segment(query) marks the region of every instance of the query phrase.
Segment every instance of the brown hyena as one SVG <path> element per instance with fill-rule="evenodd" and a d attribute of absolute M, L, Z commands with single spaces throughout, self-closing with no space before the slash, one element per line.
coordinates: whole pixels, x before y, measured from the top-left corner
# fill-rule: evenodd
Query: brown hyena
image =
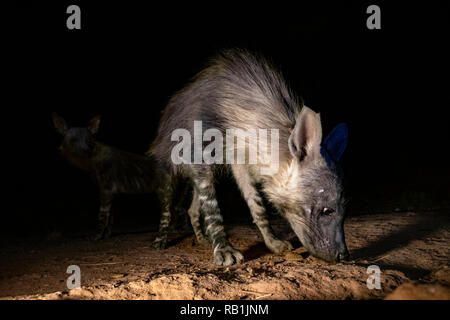
<path fill-rule="evenodd" d="M 86 127 L 69 127 L 64 119 L 55 113 L 52 114 L 54 124 L 57 130 L 64 138 L 59 148 L 63 157 L 67 159 L 69 163 L 89 173 L 93 181 L 98 185 L 100 193 L 99 228 L 98 232 L 94 239 L 97 240 L 111 236 L 113 218 L 111 208 L 112 200 L 116 194 L 135 194 L 155 192 L 160 200 L 162 211 L 160 230 L 161 241 L 165 242 L 171 216 L 170 211 L 174 212 L 176 217 L 185 217 L 184 201 L 183 197 L 187 194 L 186 190 L 177 190 L 176 188 L 187 189 L 188 185 L 172 178 L 169 174 L 159 171 L 156 162 L 152 157 L 130 153 L 98 142 L 94 137 L 98 130 L 100 122 L 100 116 L 94 117 Z M 193 220 L 194 225 L 200 224 Z"/>
<path fill-rule="evenodd" d="M 328 261 L 339 261 L 347 258 L 348 254 L 343 231 L 343 191 L 336 165 L 346 145 L 346 126 L 339 126 L 322 144 L 322 132 L 320 116 L 300 102 L 288 87 L 280 74 L 263 58 L 243 50 L 227 50 L 215 57 L 206 68 L 197 75 L 191 83 L 172 97 L 163 113 L 156 138 L 149 152 L 168 175 L 189 177 L 194 185 L 194 197 L 191 209 L 191 216 L 202 216 L 206 233 L 213 247 L 215 264 L 224 266 L 242 262 L 243 256 L 227 239 L 218 205 L 213 181 L 215 174 L 227 168 L 231 170 L 239 188 L 249 207 L 254 222 L 262 233 L 266 246 L 275 253 L 293 249 L 289 242 L 278 239 L 273 233 L 266 216 L 260 191 L 265 194 L 267 198 L 287 220 L 304 246 L 314 255 Z M 265 129 L 278 129 L 278 160 L 271 174 L 261 174 L 262 164 L 246 162 L 242 164 L 217 162 L 211 163 L 186 161 L 176 164 L 173 159 L 173 149 L 181 143 L 172 137 L 176 129 L 188 130 L 192 139 L 188 142 L 195 145 L 195 124 L 199 120 L 202 124 L 202 133 L 211 128 L 217 129 L 225 136 L 230 128 L 243 131 Z M 228 145 L 224 138 L 223 153 L 244 147 L 261 152 L 253 139 L 248 141 L 248 146 Z M 192 153 L 185 159 L 195 157 L 196 150 L 188 149 Z M 202 232 L 194 225 L 196 235 Z M 259 192 L 255 185 L 263 187 Z"/>

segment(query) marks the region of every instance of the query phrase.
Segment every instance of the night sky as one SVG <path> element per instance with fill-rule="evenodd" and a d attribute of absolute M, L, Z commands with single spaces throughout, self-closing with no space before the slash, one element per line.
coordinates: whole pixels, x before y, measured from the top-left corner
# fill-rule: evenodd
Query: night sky
<path fill-rule="evenodd" d="M 436 203 L 450 196 L 448 155 L 449 121 L 446 110 L 450 107 L 448 58 L 449 24 L 449 4 L 443 1 L 432 4 L 381 4 L 381 30 L 368 30 L 366 8 L 375 2 L 356 1 L 345 4 L 322 4 L 312 7 L 279 2 L 243 6 L 238 2 L 218 2 L 192 5 L 172 3 L 161 5 L 113 2 L 61 1 L 39 5 L 29 2 L 4 11 L 7 27 L 3 29 L 2 50 L 4 54 L 2 120 L 2 151 L 6 205 L 2 211 L 2 233 L 16 235 L 43 234 L 57 230 L 78 230 L 95 226 L 98 199 L 96 188 L 84 173 L 66 164 L 57 151 L 60 140 L 51 120 L 51 112 L 56 111 L 72 125 L 83 126 L 93 115 L 103 115 L 98 140 L 131 152 L 144 153 L 155 135 L 160 113 L 172 94 L 183 87 L 202 67 L 208 58 L 223 48 L 245 48 L 262 53 L 276 63 L 291 86 L 312 109 L 321 113 L 325 134 L 342 121 L 349 125 L 349 144 L 343 159 L 347 192 L 353 203 L 353 215 L 369 201 L 374 210 L 390 200 L 401 202 L 405 194 L 420 192 Z M 119 222 L 130 228 L 157 221 L 154 195 L 118 200 Z M 66 9 L 69 4 L 79 4 L 82 12 L 82 30 L 66 29 Z M 232 198 L 238 193 L 224 189 Z"/>

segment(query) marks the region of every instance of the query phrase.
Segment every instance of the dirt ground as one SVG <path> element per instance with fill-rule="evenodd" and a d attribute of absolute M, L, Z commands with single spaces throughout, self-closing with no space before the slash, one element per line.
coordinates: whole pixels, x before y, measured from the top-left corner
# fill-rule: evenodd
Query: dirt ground
<path fill-rule="evenodd" d="M 138 233 L 118 234 L 107 240 L 97 243 L 91 242 L 82 237 L 56 235 L 52 238 L 26 243 L 20 242 L 4 244 L 1 254 L 0 275 L 0 298 L 5 299 L 366 299 L 401 298 L 450 299 L 450 217 L 448 211 L 419 213 L 405 212 L 348 217 L 345 224 L 346 237 L 352 260 L 344 263 L 328 264 L 309 255 L 283 221 L 275 221 L 275 230 L 293 243 L 295 251 L 283 254 L 272 254 L 265 247 L 259 232 L 254 225 L 227 226 L 231 242 L 245 254 L 245 263 L 230 267 L 218 267 L 213 264 L 212 249 L 196 244 L 193 234 L 184 237 L 172 233 L 169 249 L 160 251 L 153 250 L 150 245 L 156 233 Z M 81 270 L 81 289 L 68 290 L 66 286 L 67 275 L 66 270 L 69 265 L 78 265 Z M 372 264 L 381 268 L 381 289 L 368 289 L 366 282 L 368 277 L 367 268 Z"/>

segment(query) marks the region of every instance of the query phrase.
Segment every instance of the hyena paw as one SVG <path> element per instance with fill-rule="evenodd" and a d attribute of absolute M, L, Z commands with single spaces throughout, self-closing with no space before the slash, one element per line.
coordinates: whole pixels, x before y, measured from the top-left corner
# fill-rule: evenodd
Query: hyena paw
<path fill-rule="evenodd" d="M 105 239 L 105 236 L 103 232 L 99 233 L 98 233 L 95 235 L 90 237 L 90 240 L 94 242 L 97 242 L 102 240 Z"/>
<path fill-rule="evenodd" d="M 293 250 L 293 247 L 289 241 L 285 241 L 277 239 L 272 239 L 271 241 L 266 242 L 267 247 L 274 253 L 280 253 L 285 251 L 289 251 Z"/>
<path fill-rule="evenodd" d="M 157 237 L 152 244 L 152 248 L 153 248 L 158 250 L 167 248 L 167 239 L 163 238 Z"/>
<path fill-rule="evenodd" d="M 214 250 L 214 262 L 218 265 L 225 266 L 229 266 L 235 264 L 241 263 L 242 262 L 244 258 L 241 252 L 230 245 L 227 245 L 221 248 L 218 244 Z"/>
<path fill-rule="evenodd" d="M 196 238 L 197 242 L 202 246 L 210 246 L 210 242 L 209 241 L 206 237 L 202 236 L 198 236 L 197 234 Z"/>

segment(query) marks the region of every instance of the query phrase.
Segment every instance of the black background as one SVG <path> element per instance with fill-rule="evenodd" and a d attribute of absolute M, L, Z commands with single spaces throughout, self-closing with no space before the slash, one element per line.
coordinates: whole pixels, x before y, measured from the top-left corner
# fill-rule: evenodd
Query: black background
<path fill-rule="evenodd" d="M 41 3 L 21 3 L 3 10 L 6 23 L 2 48 L 4 57 L 2 113 L 2 153 L 6 202 L 2 211 L 2 234 L 26 235 L 87 228 L 95 226 L 98 199 L 96 189 L 86 175 L 66 164 L 59 156 L 57 149 L 60 139 L 51 122 L 51 112 L 56 111 L 72 125 L 85 125 L 92 116 L 102 114 L 102 121 L 98 140 L 135 153 L 145 153 L 155 134 L 160 114 L 171 94 L 180 89 L 204 64 L 207 58 L 223 48 L 239 47 L 261 52 L 278 65 L 292 87 L 312 109 L 321 113 L 325 133 L 340 122 L 347 122 L 350 130 L 349 144 L 343 160 L 350 214 L 397 208 L 411 197 L 425 199 L 426 204 L 439 205 L 450 198 L 448 155 L 449 119 L 446 112 L 450 105 L 448 76 L 449 2 L 391 3 L 357 1 L 308 5 L 303 2 L 233 2 L 227 1 L 190 4 L 183 2 L 142 2 L 56 1 Z M 158 219 L 154 195 L 117 200 L 118 224 L 132 228 L 154 225 Z M 71 3 L 81 6 L 82 30 L 68 30 L 66 9 Z M 381 30 L 368 30 L 366 7 L 377 3 L 381 9 Z M 232 201 L 239 194 L 231 188 L 222 188 L 221 197 Z"/>

